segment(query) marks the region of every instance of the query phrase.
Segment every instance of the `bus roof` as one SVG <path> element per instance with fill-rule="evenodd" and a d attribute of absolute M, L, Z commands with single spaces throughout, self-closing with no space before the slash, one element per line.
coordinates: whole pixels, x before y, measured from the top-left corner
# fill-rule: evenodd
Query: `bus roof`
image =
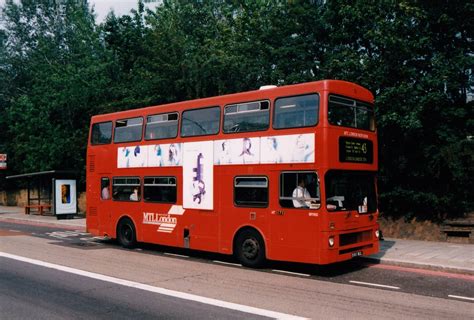
<path fill-rule="evenodd" d="M 249 101 L 261 99 L 276 98 L 281 96 L 285 96 L 302 94 L 314 91 L 328 91 L 335 94 L 348 95 L 354 98 L 372 103 L 374 102 L 373 94 L 367 89 L 354 83 L 340 80 L 321 80 L 317 81 L 276 87 L 270 86 L 265 86 L 261 89 L 218 96 L 188 100 L 160 105 L 157 105 L 104 114 L 96 115 L 91 118 L 93 123 L 103 121 L 121 119 L 129 117 L 135 117 L 144 114 L 155 114 L 176 111 L 180 112 L 191 108 L 193 109 L 216 106 L 217 105 L 225 105 L 231 103 L 241 103 Z"/>

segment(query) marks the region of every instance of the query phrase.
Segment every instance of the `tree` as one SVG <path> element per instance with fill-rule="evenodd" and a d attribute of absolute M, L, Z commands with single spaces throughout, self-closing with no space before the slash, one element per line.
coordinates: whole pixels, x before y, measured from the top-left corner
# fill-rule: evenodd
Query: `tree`
<path fill-rule="evenodd" d="M 8 67 L 8 81 L 9 85 L 6 102 L 6 118 L 8 122 L 8 135 L 10 139 L 8 146 L 13 172 L 26 172 L 57 169 L 74 169 L 83 174 L 85 165 L 85 153 L 89 121 L 92 114 L 101 112 L 98 106 L 108 99 L 109 69 L 109 62 L 106 51 L 100 41 L 99 30 L 95 24 L 93 12 L 89 8 L 87 1 L 62 1 L 58 3 L 45 1 L 22 1 L 18 3 L 8 0 L 3 11 L 6 24 L 6 55 L 5 60 Z"/>
<path fill-rule="evenodd" d="M 400 1 L 380 1 L 375 3 L 344 1 L 330 1 L 326 9 L 326 19 L 331 28 L 331 36 L 324 69 L 331 78 L 341 78 L 361 83 L 376 93 L 377 116 L 379 125 L 381 176 L 380 182 L 381 206 L 384 211 L 397 215 L 436 218 L 447 214 L 456 215 L 473 209 L 473 203 L 467 193 L 473 190 L 472 181 L 461 174 L 472 170 L 472 143 L 466 142 L 466 137 L 472 130 L 472 122 L 468 121 L 473 106 L 466 102 L 466 93 L 473 84 L 468 75 L 473 64 L 472 45 L 472 5 L 464 3 Z M 464 150 L 459 153 L 452 153 L 457 150 Z"/>

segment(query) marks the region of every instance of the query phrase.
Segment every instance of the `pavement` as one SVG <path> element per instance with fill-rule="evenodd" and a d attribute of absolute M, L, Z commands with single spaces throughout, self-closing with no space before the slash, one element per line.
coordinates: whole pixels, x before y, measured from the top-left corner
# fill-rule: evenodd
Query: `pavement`
<path fill-rule="evenodd" d="M 465 274 L 474 275 L 474 244 L 459 244 L 444 242 L 423 241 L 389 238 L 385 238 L 380 244 L 380 249 L 379 253 L 371 256 L 361 258 L 367 261 L 373 263 L 399 266 L 404 267 L 425 269 Z M 28 215 L 24 214 L 24 208 L 20 207 L 6 206 L 0 206 L 0 221 L 8 221 L 20 223 L 53 226 L 57 226 L 69 229 L 85 231 L 86 227 L 86 221 L 85 216 L 78 215 L 71 219 L 59 219 L 55 216 L 47 215 L 42 216 L 33 214 Z"/>

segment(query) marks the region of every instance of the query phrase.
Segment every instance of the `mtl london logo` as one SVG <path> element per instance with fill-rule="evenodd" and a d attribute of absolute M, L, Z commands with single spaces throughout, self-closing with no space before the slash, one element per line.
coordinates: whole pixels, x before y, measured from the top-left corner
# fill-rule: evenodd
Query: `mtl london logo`
<path fill-rule="evenodd" d="M 143 224 L 159 225 L 158 226 L 157 232 L 170 233 L 172 233 L 175 228 L 177 224 L 177 219 L 176 217 L 172 217 L 168 214 L 164 214 L 154 213 L 143 212 Z"/>

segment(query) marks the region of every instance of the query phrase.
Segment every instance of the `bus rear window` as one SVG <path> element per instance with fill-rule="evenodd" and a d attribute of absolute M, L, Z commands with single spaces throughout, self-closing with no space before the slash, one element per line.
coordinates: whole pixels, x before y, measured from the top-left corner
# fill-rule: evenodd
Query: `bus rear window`
<path fill-rule="evenodd" d="M 319 96 L 316 94 L 306 95 L 281 98 L 276 100 L 275 105 L 275 117 L 273 127 L 277 129 L 315 126 L 318 122 L 319 106 Z"/>
<path fill-rule="evenodd" d="M 163 114 L 148 116 L 147 121 L 145 132 L 145 139 L 148 140 L 174 138 L 177 136 L 178 128 L 178 113 L 173 113 Z"/>
<path fill-rule="evenodd" d="M 331 95 L 329 96 L 328 113 L 328 119 L 330 124 L 338 126 L 355 128 L 370 131 L 375 131 L 374 108 L 371 104 L 344 97 Z"/>
<path fill-rule="evenodd" d="M 112 134 L 112 122 L 104 122 L 102 123 L 97 123 L 93 124 L 92 128 L 91 137 L 91 144 L 93 145 L 108 144 L 111 142 Z"/>
<path fill-rule="evenodd" d="M 220 107 L 212 107 L 210 108 L 198 109 L 186 111 L 182 113 L 181 136 L 183 137 L 198 136 L 216 134 L 219 132 L 220 113 Z"/>
<path fill-rule="evenodd" d="M 143 118 L 139 117 L 140 118 L 133 118 L 127 119 L 117 120 L 115 125 L 114 140 L 115 143 L 126 142 L 140 141 L 142 136 Z"/>
<path fill-rule="evenodd" d="M 252 102 L 229 105 L 225 107 L 224 116 L 224 133 L 244 132 L 259 131 L 266 130 L 269 125 L 269 101 L 259 101 L 257 102 Z"/>

